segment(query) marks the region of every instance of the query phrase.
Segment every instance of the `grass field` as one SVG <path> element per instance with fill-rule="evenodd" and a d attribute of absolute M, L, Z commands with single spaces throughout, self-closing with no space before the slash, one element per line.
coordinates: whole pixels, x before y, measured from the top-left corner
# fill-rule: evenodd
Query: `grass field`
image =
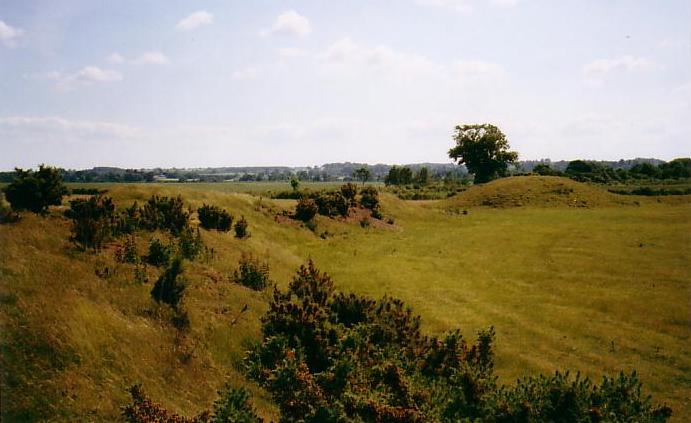
<path fill-rule="evenodd" d="M 270 200 L 246 193 L 260 193 L 259 184 L 154 184 L 106 186 L 116 201 L 123 206 L 157 193 L 169 195 L 180 193 L 195 208 L 205 202 L 222 206 L 249 219 L 252 237 L 241 241 L 228 234 L 204 232 L 204 241 L 217 252 L 213 261 L 188 263 L 185 274 L 190 282 L 186 303 L 191 315 L 191 333 L 183 338 L 157 316 L 148 294 L 152 286 L 133 283 L 132 266 L 114 263 L 112 247 L 97 254 L 79 253 L 68 243 L 69 223 L 56 215 L 46 218 L 27 215 L 19 224 L 0 226 L 0 267 L 4 374 L 3 412 L 19 421 L 114 420 L 127 399 L 125 388 L 136 381 L 167 407 L 190 414 L 211 405 L 216 390 L 226 382 L 250 387 L 256 407 L 267 417 L 277 417 L 269 397 L 243 379 L 239 366 L 247 340 L 259 337 L 259 321 L 270 293 L 257 293 L 225 281 L 243 251 L 269 258 L 273 280 L 285 287 L 297 267 L 308 258 L 333 277 L 338 289 L 377 296 L 388 294 L 405 299 L 423 318 L 425 330 L 436 333 L 459 327 L 472 339 L 474 331 L 492 325 L 496 328 L 497 373 L 507 383 L 520 376 L 563 369 L 578 370 L 593 377 L 636 369 L 656 402 L 666 402 L 674 408 L 673 422 L 691 421 L 691 357 L 688 346 L 691 333 L 691 200 L 688 196 L 662 199 L 615 196 L 595 187 L 557 178 L 522 177 L 474 188 L 445 201 L 402 201 L 391 195 L 383 195 L 383 213 L 396 219 L 394 228 L 363 228 L 356 222 L 342 222 L 320 218 L 316 233 L 329 232 L 325 240 L 298 224 L 275 222 L 274 213 L 295 203 L 288 200 Z M 116 274 L 105 281 L 94 274 L 95 267 L 112 266 Z M 234 326 L 230 324 L 245 303 L 250 307 Z M 493 196 L 495 207 L 483 207 L 481 199 Z M 141 254 L 151 234 L 139 235 Z M 150 279 L 155 280 L 158 271 L 149 267 Z M 564 201 L 552 200 L 552 195 L 569 197 Z"/>

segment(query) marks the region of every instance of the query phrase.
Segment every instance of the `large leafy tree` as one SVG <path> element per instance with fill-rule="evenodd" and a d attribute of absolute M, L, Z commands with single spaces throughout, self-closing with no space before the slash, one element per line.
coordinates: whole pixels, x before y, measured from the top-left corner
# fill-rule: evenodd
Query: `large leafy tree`
<path fill-rule="evenodd" d="M 28 170 L 24 170 L 20 168 L 15 169 L 16 175 L 13 182 L 5 188 L 5 195 L 14 210 L 29 210 L 35 213 L 45 214 L 50 205 L 60 205 L 62 201 L 62 197 L 68 194 L 68 190 L 63 183 L 62 178 L 58 169 L 53 167 L 40 165 L 38 171 Z"/>
<path fill-rule="evenodd" d="M 455 127 L 454 140 L 457 145 L 449 150 L 448 155 L 459 164 L 465 164 L 469 172 L 474 173 L 474 183 L 484 183 L 496 178 L 505 174 L 509 164 L 514 163 L 518 157 L 517 153 L 509 150 L 509 145 L 506 137 L 497 126 L 489 124 L 475 124 L 471 125 L 459 125 Z"/>

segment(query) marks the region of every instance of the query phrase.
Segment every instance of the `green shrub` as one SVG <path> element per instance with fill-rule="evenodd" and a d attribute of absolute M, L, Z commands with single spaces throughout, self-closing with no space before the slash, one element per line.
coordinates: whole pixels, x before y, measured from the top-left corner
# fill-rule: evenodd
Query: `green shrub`
<path fill-rule="evenodd" d="M 322 193 L 315 194 L 313 198 L 318 208 L 318 214 L 331 217 L 340 215 L 344 217 L 348 215 L 350 205 L 348 200 L 339 192 L 320 192 Z"/>
<path fill-rule="evenodd" d="M 233 388 L 229 386 L 218 392 L 219 398 L 213 403 L 213 417 L 212 421 L 215 423 L 262 423 L 263 419 L 258 416 L 252 406 L 249 400 L 249 393 L 243 388 Z"/>
<path fill-rule="evenodd" d="M 59 171 L 57 168 L 40 165 L 38 171 L 29 170 L 15 169 L 15 180 L 4 189 L 5 195 L 7 200 L 15 211 L 26 210 L 36 213 L 45 214 L 49 206 L 54 205 L 60 205 L 62 201 L 62 197 L 68 194 L 68 190 L 64 185 Z"/>
<path fill-rule="evenodd" d="M 374 187 L 369 186 L 361 190 L 361 197 L 360 202 L 361 206 L 371 211 L 372 217 L 379 219 L 382 217 L 380 207 L 378 192 Z"/>
<path fill-rule="evenodd" d="M 178 252 L 182 258 L 190 260 L 196 259 L 204 250 L 204 246 L 199 228 L 193 229 L 190 227 L 186 227 L 178 233 Z"/>
<path fill-rule="evenodd" d="M 172 248 L 168 245 L 164 245 L 159 239 L 154 238 L 150 242 L 146 259 L 147 263 L 156 266 L 163 266 L 168 264 L 170 260 L 172 253 Z"/>
<path fill-rule="evenodd" d="M 266 288 L 270 283 L 268 262 L 260 262 L 260 260 L 249 255 L 243 254 L 238 264 L 238 268 L 234 271 L 233 280 L 237 283 L 254 290 L 260 291 Z"/>
<path fill-rule="evenodd" d="M 306 222 L 312 220 L 320 210 L 314 200 L 308 198 L 304 198 L 299 200 L 296 206 L 294 215 L 296 219 Z"/>
<path fill-rule="evenodd" d="M 218 207 L 205 204 L 197 210 L 201 226 L 205 229 L 209 230 L 213 229 L 226 232 L 231 229 L 233 218 L 227 211 Z"/>
<path fill-rule="evenodd" d="M 156 302 L 168 304 L 175 310 L 177 310 L 183 298 L 184 292 L 186 288 L 186 281 L 180 276 L 183 272 L 182 259 L 177 256 L 170 264 L 161 275 L 156 282 L 151 292 L 151 296 Z"/>
<path fill-rule="evenodd" d="M 141 224 L 145 229 L 152 230 L 167 230 L 176 236 L 189 226 L 189 222 L 190 212 L 184 209 L 184 202 L 181 196 L 174 197 L 160 197 L 154 194 L 144 205 L 140 211 L 141 217 Z"/>
<path fill-rule="evenodd" d="M 346 183 L 340 187 L 340 192 L 343 196 L 348 202 L 351 207 L 355 207 L 357 204 L 356 198 L 357 194 L 357 185 L 350 183 Z"/>
<path fill-rule="evenodd" d="M 145 394 L 141 385 L 133 385 L 128 390 L 131 396 L 132 402 L 122 408 L 122 415 L 125 422 L 130 423 L 212 423 L 210 413 L 206 411 L 197 416 L 192 418 L 188 418 L 169 412 L 159 405 L 150 400 Z"/>
<path fill-rule="evenodd" d="M 248 223 L 246 219 L 242 215 L 241 219 L 236 222 L 234 226 L 235 235 L 237 238 L 241 238 L 241 239 L 249 236 L 248 227 Z"/>
<path fill-rule="evenodd" d="M 89 249 L 100 249 L 106 241 L 113 237 L 116 219 L 115 206 L 110 197 L 98 195 L 85 199 L 77 199 L 70 201 L 70 209 L 65 211 L 65 216 L 72 220 L 71 236 L 71 240 L 84 250 Z"/>

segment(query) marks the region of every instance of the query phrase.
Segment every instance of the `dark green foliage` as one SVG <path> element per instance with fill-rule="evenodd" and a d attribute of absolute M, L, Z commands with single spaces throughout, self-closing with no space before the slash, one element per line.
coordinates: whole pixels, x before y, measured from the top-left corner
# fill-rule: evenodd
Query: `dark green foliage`
<path fill-rule="evenodd" d="M 300 182 L 298 178 L 294 177 L 292 177 L 290 181 L 290 183 L 291 187 L 294 192 L 297 192 L 299 189 Z"/>
<path fill-rule="evenodd" d="M 664 163 L 659 165 L 660 172 L 663 179 L 672 179 L 691 178 L 691 158 L 678 158 L 666 163 Z"/>
<path fill-rule="evenodd" d="M 242 215 L 241 219 L 236 222 L 234 226 L 235 236 L 236 237 L 241 239 L 249 236 L 248 227 L 248 223 L 246 219 Z"/>
<path fill-rule="evenodd" d="M 168 245 L 164 245 L 159 239 L 154 238 L 150 242 L 146 259 L 147 263 L 156 266 L 163 266 L 168 264 L 170 260 L 172 253 L 172 248 Z"/>
<path fill-rule="evenodd" d="M 568 163 L 565 174 L 571 178 L 578 181 L 589 181 L 603 183 L 609 182 L 618 178 L 617 173 L 612 169 L 595 162 L 580 160 L 575 160 Z"/>
<path fill-rule="evenodd" d="M 45 214 L 49 206 L 54 205 L 60 205 L 62 201 L 62 197 L 68 194 L 68 190 L 64 185 L 58 169 L 56 168 L 40 165 L 38 171 L 26 170 L 15 168 L 15 178 L 4 190 L 7 201 L 11 204 L 12 208 L 17 211 L 24 210 L 28 210 L 35 213 Z"/>
<path fill-rule="evenodd" d="M 213 229 L 226 232 L 231 229 L 233 218 L 227 211 L 218 207 L 204 204 L 202 207 L 197 210 L 201 226 L 205 229 L 209 230 Z"/>
<path fill-rule="evenodd" d="M 177 310 L 183 297 L 186 287 L 186 283 L 181 276 L 183 270 L 182 263 L 182 259 L 178 257 L 174 259 L 157 280 L 151 292 L 152 298 L 157 302 L 161 302 L 170 305 L 173 309 Z"/>
<path fill-rule="evenodd" d="M 149 230 L 167 230 L 176 235 L 180 233 L 189 226 L 189 222 L 190 212 L 184 209 L 184 203 L 181 196 L 174 197 L 160 197 L 154 194 L 144 205 L 140 211 L 142 227 Z"/>
<path fill-rule="evenodd" d="M 394 165 L 389 171 L 385 177 L 384 181 L 386 185 L 407 185 L 413 183 L 413 174 L 411 169 L 407 167 L 399 167 Z"/>
<path fill-rule="evenodd" d="M 497 126 L 489 124 L 463 125 L 456 126 L 453 139 L 456 144 L 448 153 L 450 158 L 454 160 L 459 164 L 465 164 L 469 172 L 474 174 L 474 183 L 483 183 L 504 175 L 508 169 L 508 165 L 513 163 L 517 160 L 518 154 L 509 150 L 509 145 L 506 137 Z"/>
<path fill-rule="evenodd" d="M 361 206 L 371 211 L 373 217 L 379 219 L 381 218 L 381 213 L 378 192 L 374 187 L 369 186 L 362 189 L 360 202 Z"/>
<path fill-rule="evenodd" d="M 233 388 L 229 386 L 218 392 L 219 398 L 214 402 L 213 409 L 214 410 L 212 422 L 217 423 L 262 423 L 263 419 L 258 416 L 252 406 L 249 400 L 249 393 L 243 388 Z"/>
<path fill-rule="evenodd" d="M 72 220 L 72 235 L 71 240 L 84 250 L 89 249 L 100 249 L 106 241 L 110 239 L 115 233 L 116 220 L 115 205 L 110 197 L 98 195 L 85 199 L 78 199 L 70 201 L 70 209 L 65 211 L 65 216 Z"/>
<path fill-rule="evenodd" d="M 233 278 L 234 282 L 242 285 L 254 290 L 260 291 L 266 288 L 270 284 L 269 273 L 269 267 L 268 262 L 260 262 L 259 258 L 254 258 L 250 255 L 243 255 L 238 264 L 238 268 L 234 271 Z"/>
<path fill-rule="evenodd" d="M 190 227 L 186 227 L 178 233 L 178 252 L 183 259 L 193 260 L 196 258 L 203 252 L 204 246 L 199 229 L 198 228 L 194 229 Z"/>
<path fill-rule="evenodd" d="M 319 208 L 314 200 L 309 198 L 304 198 L 299 200 L 296 206 L 294 215 L 296 219 L 305 222 L 312 220 L 316 215 L 319 211 Z"/>
<path fill-rule="evenodd" d="M 141 224 L 141 211 L 136 200 L 131 206 L 117 214 L 114 231 L 115 234 L 131 234 L 138 230 Z"/>
<path fill-rule="evenodd" d="M 671 409 L 666 406 L 651 406 L 650 397 L 641 395 L 641 385 L 635 372 L 630 375 L 621 374 L 615 378 L 604 377 L 599 385 L 593 383 L 587 378 L 582 378 L 579 373 L 573 378 L 567 373 L 556 372 L 553 376 L 541 376 L 522 379 L 514 386 L 498 390 L 489 401 L 488 420 L 501 422 L 508 421 L 528 421 L 573 422 L 666 422 L 671 415 Z"/>
<path fill-rule="evenodd" d="M 421 167 L 417 173 L 414 178 L 416 183 L 422 185 L 422 186 L 426 185 L 430 182 L 430 178 L 429 171 L 427 167 Z"/>

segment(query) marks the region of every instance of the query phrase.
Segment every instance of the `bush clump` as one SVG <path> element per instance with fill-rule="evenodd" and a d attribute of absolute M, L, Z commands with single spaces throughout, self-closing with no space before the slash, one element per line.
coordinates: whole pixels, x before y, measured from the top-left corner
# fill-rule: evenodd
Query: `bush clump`
<path fill-rule="evenodd" d="M 240 238 L 244 238 L 249 236 L 248 226 L 248 222 L 243 215 L 234 225 L 235 237 Z"/>
<path fill-rule="evenodd" d="M 117 249 L 116 254 L 116 260 L 122 263 L 126 263 L 135 264 L 139 263 L 140 259 L 138 254 L 136 242 L 135 237 L 131 235 L 126 238 L 124 243 Z"/>
<path fill-rule="evenodd" d="M 266 288 L 271 282 L 269 276 L 269 266 L 268 262 L 260 262 L 259 258 L 254 258 L 250 255 L 243 255 L 238 263 L 238 267 L 234 272 L 233 277 L 233 281 L 244 286 L 257 291 L 260 291 Z"/>
<path fill-rule="evenodd" d="M 38 171 L 28 170 L 24 170 L 20 168 L 15 169 L 15 179 L 4 189 L 5 195 L 7 200 L 15 211 L 28 210 L 35 213 L 45 214 L 51 205 L 60 205 L 62 202 L 62 197 L 68 194 L 68 190 L 63 183 L 60 172 L 57 168 L 40 165 Z"/>
<path fill-rule="evenodd" d="M 350 205 L 349 201 L 343 195 L 340 191 L 338 192 L 323 192 L 315 194 L 314 198 L 313 198 L 318 208 L 318 211 L 320 215 L 332 217 L 337 216 L 347 216 L 349 211 Z"/>
<path fill-rule="evenodd" d="M 225 210 L 215 206 L 205 204 L 197 210 L 200 223 L 203 228 L 209 230 L 213 229 L 226 232 L 230 230 L 232 225 L 233 216 Z"/>
<path fill-rule="evenodd" d="M 146 258 L 146 262 L 152 265 L 157 266 L 164 266 L 168 264 L 171 258 L 172 253 L 172 249 L 170 245 L 165 245 L 163 242 L 156 238 L 155 238 L 150 241 L 148 251 Z"/>
<path fill-rule="evenodd" d="M 186 226 L 178 235 L 178 253 L 183 259 L 193 260 L 199 256 L 204 250 L 204 246 L 199 228 L 195 229 Z"/>
<path fill-rule="evenodd" d="M 299 200 L 296 206 L 294 216 L 297 219 L 304 222 L 307 222 L 313 219 L 319 211 L 319 209 L 316 203 L 313 199 L 304 198 Z"/>
<path fill-rule="evenodd" d="M 372 217 L 379 219 L 382 217 L 381 212 L 379 199 L 378 192 L 374 187 L 369 186 L 361 189 L 361 195 L 360 202 L 361 206 L 371 211 Z"/>
<path fill-rule="evenodd" d="M 0 224 L 5 224 L 18 222 L 22 218 L 19 214 L 13 211 L 9 203 L 5 199 L 4 195 L 0 191 Z"/>
<path fill-rule="evenodd" d="M 83 250 L 90 249 L 100 249 L 106 241 L 110 239 L 115 233 L 115 224 L 116 220 L 115 205 L 110 197 L 98 195 L 85 199 L 77 199 L 70 201 L 70 209 L 65 211 L 65 216 L 72 220 L 71 236 L 71 240 Z"/>
<path fill-rule="evenodd" d="M 161 197 L 157 195 L 153 195 L 144 205 L 140 211 L 141 224 L 143 228 L 150 230 L 169 230 L 173 235 L 177 235 L 189 226 L 189 222 L 190 212 L 184 208 L 184 202 L 181 196 L 173 197 Z"/>

